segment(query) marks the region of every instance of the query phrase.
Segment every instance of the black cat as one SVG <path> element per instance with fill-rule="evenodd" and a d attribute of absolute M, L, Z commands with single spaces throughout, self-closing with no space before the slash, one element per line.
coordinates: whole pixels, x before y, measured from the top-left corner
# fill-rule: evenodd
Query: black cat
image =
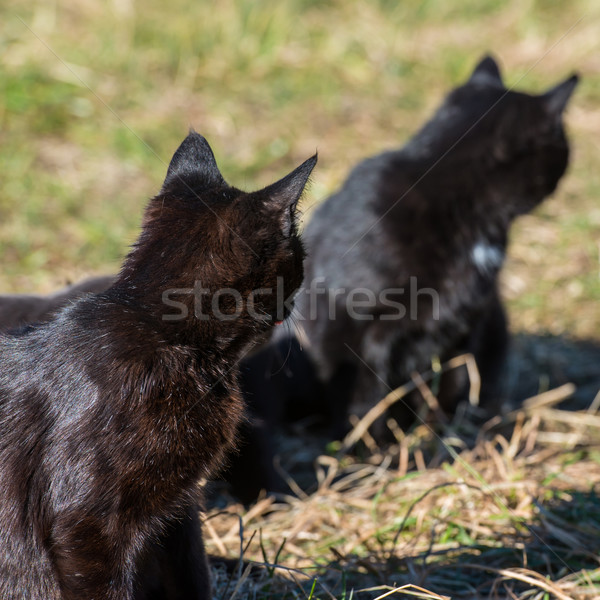
<path fill-rule="evenodd" d="M 285 178 L 257 193 L 244 193 L 226 184 L 205 139 L 192 131 L 174 155 L 160 194 L 150 201 L 145 213 L 142 232 L 113 285 L 107 291 L 85 296 L 62 310 L 49 323 L 26 328 L 18 335 L 0 335 L 0 597 L 4 600 L 114 600 L 162 598 L 209 599 L 210 586 L 197 514 L 199 477 L 211 475 L 234 442 L 243 407 L 237 384 L 237 363 L 253 341 L 285 316 L 276 293 L 267 293 L 278 285 L 286 299 L 301 282 L 304 253 L 295 225 L 295 207 L 316 160 L 314 156 Z"/>
<path fill-rule="evenodd" d="M 0 331 L 8 331 L 17 329 L 25 325 L 44 322 L 48 320 L 65 305 L 88 293 L 104 292 L 115 280 L 114 276 L 107 275 L 90 278 L 69 286 L 47 295 L 25 294 L 0 294 Z"/>
<path fill-rule="evenodd" d="M 283 422 L 293 421 L 320 413 L 326 417 L 322 400 L 315 392 L 316 379 L 311 365 L 307 360 L 303 369 L 301 349 L 294 343 L 286 343 L 265 361 L 263 350 L 250 353 L 240 361 L 240 387 L 243 392 L 246 406 L 246 417 L 239 427 L 237 439 L 237 451 L 231 453 L 227 459 L 224 468 L 218 472 L 219 479 L 226 481 L 233 496 L 245 504 L 253 502 L 263 490 L 270 492 L 289 492 L 288 488 L 274 468 L 273 461 L 275 450 L 272 433 L 273 428 Z M 108 275 L 87 278 L 47 295 L 27 294 L 0 294 L 0 332 L 19 333 L 50 320 L 60 309 L 87 294 L 105 291 L 114 283 L 116 276 Z M 294 374 L 285 365 L 288 359 L 294 366 Z"/>
<path fill-rule="evenodd" d="M 516 217 L 531 210 L 553 191 L 567 166 L 569 152 L 561 115 L 579 79 L 574 75 L 542 95 L 530 95 L 505 88 L 497 63 L 485 56 L 466 83 L 452 91 L 431 120 L 402 148 L 367 159 L 355 167 L 341 189 L 316 209 L 304 232 L 307 253 L 303 291 L 298 295 L 292 318 L 307 354 L 325 387 L 336 436 L 344 435 L 348 412 L 361 415 L 394 388 L 410 380 L 411 373 L 430 370 L 434 355 L 443 361 L 465 352 L 474 353 L 482 378 L 481 403 L 492 408 L 500 389 L 499 381 L 508 343 L 506 319 L 497 288 L 498 275 L 504 260 L 510 226 Z M 442 378 L 439 399 L 443 409 L 451 413 L 464 392 L 461 372 Z M 393 415 L 404 424 L 413 417 L 414 404 L 395 405 Z"/>

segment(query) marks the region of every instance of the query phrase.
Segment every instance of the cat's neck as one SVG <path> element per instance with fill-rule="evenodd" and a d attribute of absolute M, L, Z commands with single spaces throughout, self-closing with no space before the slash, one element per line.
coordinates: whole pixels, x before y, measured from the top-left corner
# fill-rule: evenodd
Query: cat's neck
<path fill-rule="evenodd" d="M 455 164 L 451 161 L 439 162 L 431 161 L 424 166 L 421 160 L 406 167 L 406 157 L 399 152 L 395 159 L 403 161 L 402 167 L 394 166 L 394 170 L 402 173 L 411 172 L 410 177 L 402 182 L 396 193 L 387 193 L 379 211 L 397 215 L 393 220 L 403 233 L 401 239 L 413 239 L 427 231 L 426 240 L 428 244 L 436 243 L 445 248 L 455 246 L 465 248 L 479 242 L 505 246 L 508 229 L 516 216 L 513 209 L 515 198 L 520 192 L 517 186 L 511 188 L 483 165 Z"/>
<path fill-rule="evenodd" d="M 164 350 L 170 347 L 188 350 L 197 354 L 202 361 L 220 365 L 235 361 L 236 357 L 241 357 L 251 341 L 253 332 L 250 325 L 241 320 L 220 320 L 211 315 L 207 317 L 195 314 L 193 300 L 183 311 L 181 306 L 174 314 L 173 308 L 166 305 L 162 294 L 146 293 L 137 286 L 118 280 L 105 292 L 88 298 L 79 311 L 83 318 L 94 322 L 97 329 L 101 329 L 101 335 L 121 339 L 132 348 L 137 346 L 151 349 L 153 345 Z"/>

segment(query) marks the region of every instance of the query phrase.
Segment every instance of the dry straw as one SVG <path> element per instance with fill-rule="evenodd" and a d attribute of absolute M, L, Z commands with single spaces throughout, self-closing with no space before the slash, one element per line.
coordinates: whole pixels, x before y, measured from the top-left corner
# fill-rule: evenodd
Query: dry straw
<path fill-rule="evenodd" d="M 575 392 L 571 383 L 526 400 L 520 408 L 477 427 L 463 413 L 450 421 L 438 420 L 435 427 L 420 425 L 407 432 L 390 423 L 398 443 L 379 449 L 368 434 L 368 426 L 410 390 L 420 389 L 434 417 L 439 412 L 437 401 L 426 384 L 432 373 L 413 377 L 413 381 L 389 394 L 356 424 L 335 455 L 322 455 L 322 440 L 312 440 L 307 432 L 300 441 L 302 448 L 315 443 L 312 481 L 307 487 L 292 479 L 297 468 L 289 458 L 297 449 L 282 452 L 282 468 L 297 495 L 264 497 L 246 511 L 239 504 L 208 515 L 206 526 L 208 552 L 238 561 L 233 572 L 215 561 L 215 597 L 224 600 L 258 598 L 330 599 L 412 597 L 427 598 L 600 599 L 600 417 L 596 400 L 587 410 L 573 412 L 555 407 Z M 466 356 L 442 367 L 447 369 L 469 364 Z"/>

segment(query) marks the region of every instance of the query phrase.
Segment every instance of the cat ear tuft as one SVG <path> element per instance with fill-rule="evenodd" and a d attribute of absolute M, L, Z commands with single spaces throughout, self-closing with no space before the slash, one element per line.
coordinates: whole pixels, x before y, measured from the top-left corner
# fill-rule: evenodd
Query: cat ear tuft
<path fill-rule="evenodd" d="M 574 74 L 542 95 L 542 98 L 549 112 L 556 116 L 560 116 L 564 110 L 579 80 L 578 74 Z"/>
<path fill-rule="evenodd" d="M 305 186 L 313 169 L 317 162 L 318 156 L 315 154 L 286 176 L 277 182 L 267 187 L 264 191 L 269 197 L 273 203 L 273 201 L 282 206 L 290 207 L 295 209 L 297 203 L 301 196 Z"/>
<path fill-rule="evenodd" d="M 177 149 L 170 162 L 163 187 L 177 178 L 194 176 L 194 187 L 202 186 L 207 188 L 226 184 L 216 163 L 212 149 L 204 137 L 191 129 L 188 135 Z"/>
<path fill-rule="evenodd" d="M 483 57 L 475 68 L 469 80 L 470 83 L 483 84 L 498 86 L 498 85 L 504 87 L 499 66 L 495 59 L 490 54 Z"/>
<path fill-rule="evenodd" d="M 307 183 L 313 169 L 317 162 L 318 156 L 315 154 L 290 173 L 278 181 L 263 189 L 260 193 L 263 198 L 265 203 L 270 209 L 279 211 L 283 218 L 284 232 L 288 235 L 291 230 L 294 216 L 294 211 Z"/>

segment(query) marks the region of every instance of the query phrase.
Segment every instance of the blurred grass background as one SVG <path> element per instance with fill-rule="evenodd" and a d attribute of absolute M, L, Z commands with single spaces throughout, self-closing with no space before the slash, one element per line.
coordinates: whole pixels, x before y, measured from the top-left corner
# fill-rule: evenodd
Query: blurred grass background
<path fill-rule="evenodd" d="M 556 195 L 514 227 L 508 263 L 503 276 L 513 329 L 600 339 L 600 171 L 597 164 L 600 141 L 600 3 L 594 0 L 469 0 L 459 3 L 430 0 L 421 2 L 316 0 L 224 0 L 217 3 L 116 0 L 104 3 L 87 0 L 4 0 L 0 12 L 0 292 L 45 292 L 89 274 L 115 272 L 130 243 L 135 239 L 145 201 L 158 190 L 173 152 L 191 125 L 209 139 L 226 180 L 240 188 L 256 188 L 282 175 L 318 149 L 320 158 L 306 207 L 333 192 L 360 158 L 400 145 L 428 118 L 448 89 L 464 80 L 484 52 L 492 52 L 502 63 L 506 84 L 539 93 L 576 70 L 583 78 L 568 109 L 567 122 L 573 148 L 571 168 Z"/>

